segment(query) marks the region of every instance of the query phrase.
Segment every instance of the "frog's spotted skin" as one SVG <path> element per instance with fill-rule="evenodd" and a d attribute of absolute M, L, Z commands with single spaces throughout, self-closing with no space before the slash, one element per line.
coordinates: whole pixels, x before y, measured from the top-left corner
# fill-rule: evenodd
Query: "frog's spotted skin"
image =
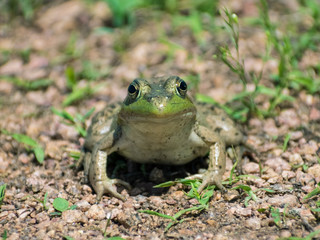
<path fill-rule="evenodd" d="M 80 159 L 78 167 L 83 165 L 85 177 L 89 177 L 90 182 L 97 194 L 97 200 L 101 199 L 103 193 L 108 193 L 120 199 L 125 200 L 116 190 L 115 184 L 119 183 L 129 187 L 126 182 L 116 179 L 109 179 L 106 173 L 108 155 L 115 152 L 132 161 L 140 163 L 151 163 L 177 165 L 188 163 L 198 157 L 204 156 L 209 153 L 209 168 L 203 175 L 198 175 L 203 181 L 199 191 L 209 184 L 216 184 L 220 189 L 224 189 L 221 183 L 221 178 L 225 170 L 225 146 L 245 144 L 242 132 L 238 130 L 233 122 L 224 111 L 209 104 L 194 104 L 187 93 L 187 85 L 183 80 L 176 76 L 165 77 L 153 78 L 149 80 L 137 79 L 130 84 L 127 97 L 122 104 L 111 105 L 95 115 L 89 128 L 82 155 Z"/>

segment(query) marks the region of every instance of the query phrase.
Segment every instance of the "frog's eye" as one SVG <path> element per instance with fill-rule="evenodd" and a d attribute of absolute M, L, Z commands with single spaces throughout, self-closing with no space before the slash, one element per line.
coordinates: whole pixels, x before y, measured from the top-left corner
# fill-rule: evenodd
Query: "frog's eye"
<path fill-rule="evenodd" d="M 176 82 L 176 87 L 179 94 L 183 97 L 186 95 L 187 91 L 187 85 L 185 81 L 179 78 L 178 78 Z"/>
<path fill-rule="evenodd" d="M 139 84 L 134 81 L 134 82 L 131 83 L 128 88 L 128 95 L 133 98 L 136 98 L 138 96 L 139 92 Z"/>

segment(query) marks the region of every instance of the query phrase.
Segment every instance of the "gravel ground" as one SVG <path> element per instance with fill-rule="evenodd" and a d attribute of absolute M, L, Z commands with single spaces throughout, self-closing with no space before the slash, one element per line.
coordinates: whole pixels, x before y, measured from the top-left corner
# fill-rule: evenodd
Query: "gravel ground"
<path fill-rule="evenodd" d="M 130 177 L 133 190 L 120 189 L 122 194 L 128 199 L 124 202 L 106 195 L 98 204 L 91 186 L 81 183 L 83 171 L 75 172 L 73 168 L 75 161 L 70 155 L 70 150 L 79 151 L 84 140 L 75 128 L 64 123 L 60 117 L 52 113 L 51 106 L 62 110 L 62 104 L 70 91 L 66 83 L 65 68 L 71 65 L 78 73 L 83 66 L 84 59 L 95 63 L 97 69 L 106 75 L 97 81 L 91 81 L 92 86 L 100 86 L 93 95 L 64 109 L 71 114 L 84 114 L 94 106 L 96 112 L 113 102 L 123 99 L 129 82 L 142 74 L 147 78 L 156 75 L 170 74 L 182 77 L 197 73 L 201 80 L 198 91 L 213 97 L 222 104 L 241 89 L 235 76 L 221 62 L 211 59 L 218 45 L 226 40 L 226 36 L 213 36 L 207 33 L 203 36 L 210 44 L 205 50 L 198 47 L 190 31 L 184 28 L 174 29 L 164 16 L 160 21 L 151 23 L 143 20 L 143 12 L 137 30 L 132 32 L 115 32 L 108 34 L 98 34 L 94 29 L 104 24 L 110 16 L 110 10 L 101 2 L 89 6 L 80 1 L 72 0 L 50 6 L 40 11 L 33 25 L 22 24 L 16 21 L 9 24 L 1 23 L 0 48 L 12 53 L 6 61 L 0 59 L 0 75 L 12 76 L 30 81 L 45 78 L 54 80 L 50 86 L 36 90 L 26 90 L 9 81 L 0 80 L 0 128 L 12 133 L 21 133 L 37 140 L 45 150 L 45 159 L 43 164 L 38 163 L 33 153 L 11 136 L 0 133 L 0 183 L 6 183 L 7 187 L 0 213 L 0 234 L 7 233 L 8 239 L 62 239 L 67 236 L 77 239 L 100 239 L 117 236 L 127 239 L 274 239 L 293 236 L 304 237 L 315 230 L 320 230 L 319 212 L 312 212 L 309 208 L 317 208 L 316 202 L 320 200 L 320 194 L 306 200 L 305 196 L 317 187 L 320 180 L 320 169 L 319 158 L 316 153 L 320 146 L 320 102 L 319 95 L 310 95 L 305 90 L 295 94 L 295 101 L 280 106 L 275 117 L 264 119 L 252 118 L 243 127 L 249 142 L 258 152 L 259 156 L 246 156 L 243 168 L 244 173 L 257 177 L 242 179 L 233 186 L 244 184 L 250 186 L 257 198 L 245 204 L 246 192 L 229 188 L 226 194 L 215 191 L 208 208 L 201 212 L 192 212 L 183 216 L 184 222 L 175 225 L 165 233 L 165 229 L 170 220 L 138 212 L 147 209 L 170 215 L 197 204 L 196 200 L 188 198 L 183 191 L 189 190 L 179 183 L 167 189 L 153 189 L 155 182 L 149 180 L 167 181 L 167 170 L 172 177 L 180 169 L 157 166 L 146 166 L 149 177 L 141 173 L 140 166 L 121 160 L 125 165 L 123 174 Z M 265 38 L 262 31 L 245 29 L 241 33 L 240 44 L 248 71 L 260 71 L 263 62 L 257 52 L 264 48 Z M 253 1 L 239 1 L 228 1 L 230 6 L 242 17 L 256 16 L 258 11 Z M 70 205 L 77 205 L 76 209 L 63 211 L 60 216 L 54 216 L 53 200 L 58 197 L 66 199 Z M 158 41 L 162 33 L 153 30 L 155 26 L 167 33 L 171 41 L 184 47 L 171 52 L 169 45 Z M 301 62 L 301 68 L 315 64 L 320 56 L 319 52 L 308 51 Z M 268 75 L 277 71 L 275 60 L 269 60 L 264 67 L 266 80 Z M 29 61 L 23 61 L 19 52 L 27 49 L 31 51 Z M 73 35 L 75 40 L 74 52 L 65 50 Z M 283 1 L 288 10 L 296 11 L 294 1 Z M 281 219 L 276 223 L 270 208 L 279 210 Z M 224 179 L 229 177 L 233 162 L 227 158 L 227 169 Z M 279 21 L 281 11 L 273 8 L 272 17 Z M 287 134 L 291 135 L 287 148 L 283 152 L 283 142 Z M 78 87 L 85 87 L 88 81 L 84 78 L 78 82 Z M 41 203 L 47 193 L 47 210 Z M 268 101 L 261 98 L 261 105 L 267 105 Z M 261 162 L 262 176 L 257 162 Z M 114 46 L 126 48 L 120 51 Z M 262 189 L 274 190 L 269 192 Z M 254 86 L 249 84 L 248 89 Z"/>

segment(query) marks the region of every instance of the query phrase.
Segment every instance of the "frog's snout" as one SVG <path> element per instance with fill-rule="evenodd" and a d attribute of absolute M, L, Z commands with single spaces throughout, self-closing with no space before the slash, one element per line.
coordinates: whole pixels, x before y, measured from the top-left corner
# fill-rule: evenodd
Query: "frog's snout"
<path fill-rule="evenodd" d="M 165 96 L 156 96 L 152 97 L 149 97 L 148 101 L 156 108 L 160 111 L 163 111 L 166 107 L 169 101 L 169 97 Z"/>

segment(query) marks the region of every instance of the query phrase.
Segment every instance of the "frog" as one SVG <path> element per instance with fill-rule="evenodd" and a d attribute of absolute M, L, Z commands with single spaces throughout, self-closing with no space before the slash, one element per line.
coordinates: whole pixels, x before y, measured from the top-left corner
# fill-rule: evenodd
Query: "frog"
<path fill-rule="evenodd" d="M 127 95 L 123 102 L 110 105 L 95 115 L 88 129 L 80 159 L 77 164 L 77 169 L 84 168 L 84 176 L 85 182 L 89 181 L 95 192 L 97 200 L 100 200 L 105 193 L 124 201 L 125 197 L 118 192 L 116 185 L 120 184 L 129 189 L 130 184 L 120 179 L 112 179 L 107 176 L 108 157 L 114 152 L 130 161 L 142 164 L 147 163 L 169 165 L 183 165 L 201 157 L 208 156 L 208 169 L 203 173 L 190 176 L 189 179 L 199 179 L 203 180 L 197 191 L 202 192 L 206 186 L 214 184 L 222 191 L 226 191 L 222 183 L 222 177 L 226 168 L 226 148 L 233 145 L 240 159 L 243 152 L 243 146 L 248 146 L 245 136 L 242 131 L 228 115 L 225 111 L 218 107 L 208 103 L 195 102 L 188 92 L 188 85 L 183 79 L 177 76 L 163 76 L 161 77 L 153 77 L 149 79 L 139 78 L 134 79 L 127 89 Z"/>

